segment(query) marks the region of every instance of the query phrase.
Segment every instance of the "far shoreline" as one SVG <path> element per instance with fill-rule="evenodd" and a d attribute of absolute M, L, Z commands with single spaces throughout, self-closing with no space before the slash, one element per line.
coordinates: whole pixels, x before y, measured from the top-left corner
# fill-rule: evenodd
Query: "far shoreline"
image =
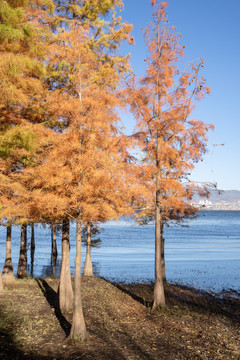
<path fill-rule="evenodd" d="M 213 207 L 202 207 L 197 209 L 200 211 L 240 211 L 240 208 L 227 208 L 221 207 L 217 208 Z"/>

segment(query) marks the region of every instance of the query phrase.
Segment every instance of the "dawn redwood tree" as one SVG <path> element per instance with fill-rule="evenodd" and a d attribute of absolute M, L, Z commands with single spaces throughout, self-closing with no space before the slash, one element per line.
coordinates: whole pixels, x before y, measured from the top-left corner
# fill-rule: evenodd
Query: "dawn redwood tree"
<path fill-rule="evenodd" d="M 51 0 L 21 0 L 15 1 L 7 0 L 0 3 L 0 46 L 1 52 L 0 67 L 1 83 L 0 106 L 1 110 L 0 123 L 0 174 L 1 178 L 0 191 L 1 211 L 2 217 L 21 223 L 27 221 L 27 209 L 22 202 L 18 202 L 18 184 L 13 184 L 14 174 L 19 174 L 24 167 L 33 165 L 33 155 L 37 148 L 39 140 L 38 135 L 39 125 L 33 125 L 43 121 L 40 108 L 44 94 L 43 78 L 45 74 L 44 51 L 43 40 L 46 44 L 47 34 L 46 18 L 53 9 L 53 4 Z M 26 266 L 26 253 L 26 247 L 23 242 L 22 236 L 18 273 L 20 277 L 27 271 L 22 268 Z M 8 240 L 7 251 L 11 243 Z"/>
<path fill-rule="evenodd" d="M 45 161 L 40 163 L 40 165 L 33 168 L 26 168 L 23 172 L 24 179 L 28 181 L 32 188 L 31 195 L 31 201 L 25 200 L 33 217 L 42 214 L 50 219 L 55 220 L 69 216 L 71 219 L 76 218 L 79 211 L 82 221 L 86 222 L 90 220 L 95 221 L 105 221 L 108 219 L 118 218 L 121 214 L 126 214 L 130 212 L 131 194 L 128 183 L 132 177 L 128 172 L 130 164 L 121 161 L 118 148 L 121 143 L 122 139 L 112 135 L 109 140 L 105 139 L 104 147 L 104 151 L 100 149 L 103 145 L 99 139 L 103 139 L 101 133 L 96 137 L 91 135 L 88 139 L 84 129 L 79 133 L 73 132 L 69 132 L 65 134 L 56 134 L 54 146 L 50 147 L 48 154 L 44 153 Z M 64 256 L 60 279 L 59 301 L 61 310 L 64 310 L 65 292 L 60 290 L 65 288 L 64 284 L 70 276 L 70 270 L 68 262 L 64 262 Z M 63 253 L 65 248 L 69 254 L 69 246 L 63 246 Z M 68 287 L 72 283 L 68 281 Z M 65 257 L 70 257 L 67 253 Z"/>
<path fill-rule="evenodd" d="M 31 197 L 26 203 L 32 218 L 37 218 L 38 214 L 42 214 L 51 221 L 59 221 L 65 219 L 77 219 L 83 223 L 107 220 L 129 212 L 131 200 L 130 182 L 131 176 L 125 170 L 130 167 L 124 149 L 129 142 L 127 138 L 119 134 L 118 127 L 119 116 L 117 108 L 122 107 L 119 94 L 119 87 L 122 75 L 129 70 L 128 57 L 116 55 L 116 51 L 123 40 L 133 42 L 129 33 L 132 27 L 122 23 L 120 17 L 116 18 L 113 6 L 121 6 L 123 2 L 114 0 L 98 1 L 90 0 L 88 1 L 76 1 L 73 6 L 67 6 L 64 1 L 58 1 L 56 5 L 59 10 L 59 16 L 62 27 L 56 30 L 55 39 L 50 47 L 47 62 L 48 79 L 47 80 L 48 88 L 52 93 L 48 98 L 48 108 L 52 118 L 52 127 L 55 132 L 54 138 L 50 146 L 46 146 L 36 162 L 34 168 L 25 168 L 19 176 L 27 188 L 31 188 Z M 86 334 L 76 333 L 77 329 L 81 329 L 79 316 L 73 316 L 73 329 L 71 333 L 72 338 L 78 335 L 84 338 Z M 75 284 L 74 304 L 81 303 L 80 294 L 81 282 L 77 276 Z M 70 277 L 61 273 L 60 284 Z M 64 294 L 61 290 L 64 286 L 60 285 L 59 295 Z M 77 253 L 76 262 L 80 261 L 81 257 Z M 108 14 L 108 22 L 103 18 Z M 62 271 L 66 271 L 66 266 L 62 266 Z M 81 265 L 76 263 L 77 269 Z"/>
<path fill-rule="evenodd" d="M 14 276 L 12 261 L 11 246 L 11 236 L 12 226 L 11 224 L 7 224 L 6 227 L 7 231 L 6 232 L 6 254 L 5 261 L 2 274 L 2 282 L 6 284 L 11 282 L 15 279 Z"/>
<path fill-rule="evenodd" d="M 82 273 L 86 276 L 93 276 L 93 270 L 91 256 L 91 223 L 87 223 L 87 242 L 86 255 L 84 267 L 84 273 Z"/>
<path fill-rule="evenodd" d="M 62 223 L 62 260 L 60 278 L 59 286 L 58 290 L 59 300 L 58 298 L 60 310 L 63 311 L 71 311 L 73 306 L 73 291 L 71 279 L 70 266 L 70 256 L 69 251 L 70 247 L 69 236 L 69 221 L 66 217 Z"/>
<path fill-rule="evenodd" d="M 75 262 L 74 309 L 71 337 L 78 335 L 85 340 L 86 333 L 84 320 L 81 307 L 81 280 L 79 272 L 81 265 L 81 256 L 80 252 L 81 246 L 80 221 L 88 222 L 93 220 L 98 209 L 96 205 L 104 199 L 105 208 L 108 200 L 111 210 L 111 205 L 105 190 L 101 189 L 104 183 L 100 184 L 99 180 L 100 172 L 102 177 L 107 168 L 102 159 L 99 166 L 100 158 L 105 159 L 108 151 L 113 154 L 110 142 L 117 132 L 117 123 L 118 117 L 113 109 L 118 105 L 116 94 L 116 88 L 119 83 L 119 73 L 127 72 L 129 60 L 125 57 L 113 56 L 113 52 L 118 48 L 122 41 L 131 39 L 129 33 L 132 27 L 121 23 L 121 18 L 115 18 L 114 13 L 110 22 L 106 23 L 103 18 L 109 11 L 114 9 L 114 5 L 121 6 L 121 1 L 86 1 L 83 7 L 79 9 L 80 13 L 74 12 L 72 22 L 67 31 L 60 34 L 59 39 L 63 45 L 62 50 L 59 54 L 60 58 L 54 55 L 56 69 L 61 68 L 62 82 L 58 81 L 58 87 L 61 95 L 64 87 L 67 95 L 61 103 L 62 107 L 57 106 L 58 117 L 64 120 L 68 127 L 68 137 L 67 142 L 72 156 L 67 157 L 68 161 L 64 161 L 65 175 L 70 174 L 69 185 L 66 189 L 71 195 L 68 211 L 77 218 L 77 232 L 76 236 L 77 246 L 77 253 Z M 91 192 L 93 183 L 95 187 L 95 196 Z M 91 4 L 91 12 L 86 11 L 89 4 Z M 90 217 L 85 216 L 90 208 Z M 94 202 L 90 202 L 90 197 L 94 198 Z M 68 44 L 72 45 L 66 48 Z"/>
<path fill-rule="evenodd" d="M 20 247 L 20 252 L 18 266 L 17 274 L 17 278 L 22 278 L 27 277 L 27 225 L 22 223 L 21 228 Z"/>
<path fill-rule="evenodd" d="M 76 335 L 80 335 L 82 340 L 86 339 L 86 328 L 85 321 L 83 313 L 81 295 L 81 219 L 77 219 L 76 224 L 76 247 L 75 270 L 75 276 L 74 295 L 73 314 L 73 318 L 72 325 L 70 333 L 70 337 L 74 338 Z"/>
<path fill-rule="evenodd" d="M 93 269 L 91 255 L 91 247 L 101 241 L 100 239 L 96 239 L 92 241 L 92 235 L 94 236 L 100 232 L 97 225 L 95 224 L 89 223 L 88 222 L 86 226 L 84 226 L 82 233 L 84 236 L 84 241 L 86 244 L 86 253 L 84 266 L 84 270 L 83 275 L 88 276 L 93 276 Z"/>
<path fill-rule="evenodd" d="M 151 217 L 154 210 L 155 228 L 155 277 L 153 310 L 159 307 L 165 308 L 165 299 L 163 283 L 164 274 L 163 261 L 163 224 L 171 218 L 180 218 L 192 210 L 187 201 L 193 194 L 196 188 L 193 183 L 188 181 L 188 175 L 194 167 L 194 163 L 200 160 L 206 151 L 207 131 L 212 126 L 197 120 L 189 119 L 196 100 L 201 98 L 211 91 L 205 85 L 205 80 L 199 76 L 200 68 L 204 66 L 202 61 L 189 64 L 186 68 L 182 68 L 180 60 L 184 53 L 184 47 L 180 43 L 180 37 L 176 34 L 175 27 L 171 27 L 168 23 L 166 11 L 167 2 L 152 1 L 157 6 L 153 16 L 153 20 L 145 30 L 145 37 L 149 52 L 146 74 L 142 79 L 139 86 L 135 85 L 134 80 L 128 84 L 129 97 L 131 105 L 137 119 L 136 133 L 135 135 L 144 154 L 141 177 L 148 190 L 148 194 L 146 198 L 148 203 L 142 212 L 142 216 Z"/>
<path fill-rule="evenodd" d="M 0 174 L 1 178 L 0 191 L 1 212 L 4 219 L 9 219 L 13 222 L 22 223 L 26 221 L 26 208 L 23 212 L 23 204 L 18 202 L 18 184 L 12 189 L 12 176 L 20 171 L 25 167 L 33 164 L 33 153 L 38 142 L 37 135 L 39 127 L 33 125 L 48 120 L 43 118 L 43 112 L 46 116 L 46 107 L 44 103 L 47 88 L 43 86 L 43 79 L 45 75 L 45 65 L 44 61 L 49 27 L 47 19 L 54 7 L 52 0 L 1 0 L 0 5 L 0 47 L 1 51 L 0 66 L 0 83 L 1 87 L 0 102 L 1 113 L 0 118 Z M 26 276 L 26 247 L 22 233 L 18 273 L 19 277 Z M 10 241 L 7 241 L 7 247 L 6 251 L 10 251 Z M 5 267 L 3 276 L 7 275 Z"/>

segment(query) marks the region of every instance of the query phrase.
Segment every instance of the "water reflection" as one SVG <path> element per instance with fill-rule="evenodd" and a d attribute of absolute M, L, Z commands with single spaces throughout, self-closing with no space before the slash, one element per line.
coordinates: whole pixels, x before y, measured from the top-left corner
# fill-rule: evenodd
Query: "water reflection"
<path fill-rule="evenodd" d="M 50 261 L 48 265 L 44 265 L 41 267 L 41 271 L 40 278 L 52 277 L 55 278 L 55 277 L 58 278 L 60 277 L 61 265 L 61 259 L 57 259 L 57 257 L 53 258 L 51 257 Z"/>
<path fill-rule="evenodd" d="M 100 277 L 100 263 L 98 262 L 93 262 L 92 264 L 93 268 L 93 272 L 94 276 L 96 276 Z"/>

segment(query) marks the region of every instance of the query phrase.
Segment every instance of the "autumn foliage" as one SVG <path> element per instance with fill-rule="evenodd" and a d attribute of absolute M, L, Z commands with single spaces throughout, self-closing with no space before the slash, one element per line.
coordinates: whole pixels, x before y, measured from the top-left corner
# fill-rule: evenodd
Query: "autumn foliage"
<path fill-rule="evenodd" d="M 131 33 L 132 25 L 124 24 L 117 12 L 124 7 L 121 0 L 56 1 L 52 0 L 8 1 L 0 2 L 0 49 L 2 55 L 0 61 L 1 92 L 0 97 L 0 200 L 2 221 L 9 224 L 14 222 L 24 227 L 27 222 L 61 223 L 63 230 L 62 244 L 63 258 L 59 289 L 59 307 L 68 311 L 74 304 L 74 315 L 71 336 L 80 335 L 84 340 L 86 331 L 81 305 L 81 226 L 104 222 L 137 212 L 141 219 L 156 219 L 156 247 L 154 308 L 165 305 L 161 267 L 159 262 L 161 250 L 160 240 L 165 222 L 172 218 L 179 219 L 193 211 L 188 202 L 195 191 L 206 191 L 188 180 L 189 174 L 206 151 L 207 132 L 212 126 L 190 117 L 196 102 L 210 92 L 199 72 L 204 65 L 202 60 L 191 63 L 184 69 L 180 64 L 185 52 L 175 28 L 168 24 L 166 12 L 167 2 L 151 1 L 155 9 L 152 21 L 144 32 L 149 54 L 146 74 L 140 79 L 136 79 L 129 63 L 129 55 L 121 54 L 120 47 L 123 42 L 134 43 Z M 77 221 L 76 245 L 77 249 L 74 297 L 71 285 L 69 258 L 69 220 Z M 121 127 L 121 111 L 130 109 L 135 116 L 136 124 L 134 135 L 126 136 Z M 134 158 L 132 150 L 135 146 L 141 155 Z"/>
<path fill-rule="evenodd" d="M 201 77 L 200 71 L 203 66 L 203 60 L 192 62 L 183 68 L 180 61 L 184 54 L 184 47 L 180 43 L 180 37 L 176 34 L 176 29 L 168 24 L 166 9 L 167 2 L 157 3 L 156 10 L 153 15 L 152 21 L 145 30 L 145 37 L 149 52 L 146 74 L 137 84 L 135 78 L 128 82 L 128 90 L 131 108 L 137 120 L 135 137 L 139 142 L 139 146 L 144 154 L 144 158 L 142 162 L 142 177 L 147 185 L 148 195 L 140 215 L 144 218 L 155 218 L 155 235 L 156 239 L 155 266 L 155 276 L 154 309 L 160 305 L 164 308 L 165 304 L 162 277 L 163 279 L 163 271 L 160 260 L 162 251 L 163 224 L 171 218 L 178 219 L 196 210 L 190 206 L 189 202 L 195 191 L 204 192 L 205 188 L 189 181 L 188 177 L 194 167 L 194 164 L 200 160 L 206 151 L 207 133 L 212 126 L 190 117 L 196 102 L 210 92 L 209 88 L 205 85 L 205 79 Z"/>

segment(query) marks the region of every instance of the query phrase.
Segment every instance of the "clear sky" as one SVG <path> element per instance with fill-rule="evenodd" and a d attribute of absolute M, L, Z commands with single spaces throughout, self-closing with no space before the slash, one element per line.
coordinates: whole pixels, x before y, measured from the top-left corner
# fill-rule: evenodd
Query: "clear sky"
<path fill-rule="evenodd" d="M 203 73 L 207 80 L 207 84 L 211 89 L 211 95 L 198 103 L 192 117 L 214 125 L 216 129 L 209 135 L 208 152 L 204 157 L 204 161 L 198 164 L 192 174 L 191 180 L 216 182 L 219 189 L 230 190 L 240 190 L 240 66 L 240 0 L 169 0 L 168 17 L 170 24 L 176 26 L 177 32 L 182 34 L 181 43 L 186 46 L 185 59 L 186 63 L 197 58 L 203 58 L 205 65 Z M 150 0 L 123 0 L 126 9 L 121 13 L 123 20 L 134 25 L 135 46 L 123 50 L 131 51 L 131 60 L 133 69 L 138 75 L 144 74 L 145 66 L 144 58 L 147 54 L 141 29 L 150 21 L 153 9 Z M 124 116 L 124 122 L 129 131 L 133 125 L 133 121 L 129 116 Z"/>

